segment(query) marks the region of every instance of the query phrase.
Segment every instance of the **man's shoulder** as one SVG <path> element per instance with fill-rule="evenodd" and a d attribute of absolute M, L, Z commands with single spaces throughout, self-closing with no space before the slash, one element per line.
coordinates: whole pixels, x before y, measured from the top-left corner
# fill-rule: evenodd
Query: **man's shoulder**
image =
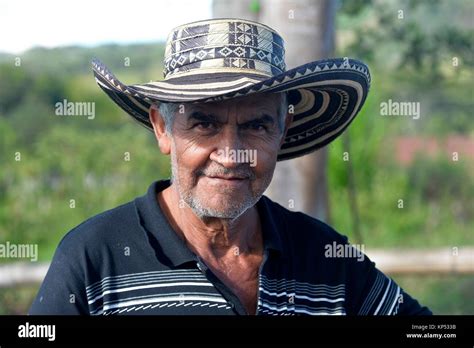
<path fill-rule="evenodd" d="M 289 238 L 294 241 L 307 244 L 312 242 L 316 243 L 331 243 L 335 241 L 339 243 L 347 243 L 347 237 L 337 231 L 332 227 L 326 223 L 318 219 L 299 211 L 295 211 L 288 209 L 266 197 L 265 197 L 273 213 L 279 217 L 277 223 L 280 224 L 280 230 L 284 230 Z"/>
<path fill-rule="evenodd" d="M 108 242 L 119 241 L 127 232 L 131 237 L 133 228 L 136 228 L 138 221 L 134 201 L 130 201 L 111 209 L 107 210 L 87 219 L 66 233 L 60 242 L 58 247 L 64 252 L 79 250 L 84 247 L 91 248 L 96 248 L 104 245 Z"/>

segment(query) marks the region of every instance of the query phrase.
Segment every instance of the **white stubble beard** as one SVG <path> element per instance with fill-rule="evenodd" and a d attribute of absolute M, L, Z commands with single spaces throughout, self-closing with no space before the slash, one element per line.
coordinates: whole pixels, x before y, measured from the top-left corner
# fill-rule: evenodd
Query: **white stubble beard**
<path fill-rule="evenodd" d="M 184 201 L 189 206 L 196 216 L 202 219 L 207 217 L 227 219 L 235 220 L 236 219 L 257 203 L 270 183 L 273 175 L 270 175 L 266 178 L 263 186 L 265 188 L 254 195 L 247 196 L 243 202 L 233 205 L 225 211 L 213 209 L 204 206 L 201 200 L 191 193 L 191 190 L 185 191 L 181 185 L 179 178 L 178 166 L 177 161 L 174 140 L 172 140 L 171 159 L 171 181 L 175 186 L 177 188 L 180 199 Z"/>

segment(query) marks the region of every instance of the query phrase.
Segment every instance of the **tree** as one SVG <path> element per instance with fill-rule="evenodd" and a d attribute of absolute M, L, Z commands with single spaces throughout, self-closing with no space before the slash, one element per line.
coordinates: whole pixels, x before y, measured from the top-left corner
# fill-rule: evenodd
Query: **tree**
<path fill-rule="evenodd" d="M 291 68 L 310 61 L 331 56 L 334 51 L 334 32 L 335 2 L 330 0 L 301 0 L 297 1 L 285 0 L 271 0 L 232 2 L 225 0 L 214 0 L 214 17 L 233 17 L 257 20 L 268 25 L 278 31 L 285 41 L 287 68 Z M 273 179 L 266 193 L 274 200 L 284 206 L 298 210 L 326 221 L 329 220 L 328 190 L 326 170 L 327 164 L 327 149 L 322 149 L 314 153 L 289 161 L 278 163 L 275 172 Z"/>

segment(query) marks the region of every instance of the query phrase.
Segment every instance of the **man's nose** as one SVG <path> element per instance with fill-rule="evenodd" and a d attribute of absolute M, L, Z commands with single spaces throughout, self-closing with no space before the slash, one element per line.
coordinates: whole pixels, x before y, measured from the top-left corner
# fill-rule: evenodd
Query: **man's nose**
<path fill-rule="evenodd" d="M 219 139 L 216 139 L 216 145 L 214 151 L 211 153 L 210 158 L 213 161 L 218 163 L 227 168 L 233 168 L 237 167 L 241 164 L 237 155 L 240 152 L 237 150 L 242 150 L 242 143 L 238 132 L 237 127 L 231 126 L 226 126 L 221 132 Z"/>

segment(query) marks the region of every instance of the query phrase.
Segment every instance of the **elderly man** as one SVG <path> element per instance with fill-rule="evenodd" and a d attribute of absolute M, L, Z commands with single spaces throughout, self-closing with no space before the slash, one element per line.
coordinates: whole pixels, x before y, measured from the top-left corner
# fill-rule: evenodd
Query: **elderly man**
<path fill-rule="evenodd" d="M 154 132 L 161 153 L 171 156 L 172 179 L 154 182 L 144 196 L 88 220 L 68 233 L 60 243 L 40 291 L 30 310 L 30 314 L 77 314 L 106 315 L 117 314 L 316 315 L 320 314 L 359 315 L 431 314 L 427 307 L 422 307 L 360 252 L 349 245 L 346 238 L 318 220 L 301 213 L 289 211 L 262 195 L 271 181 L 276 162 L 300 156 L 322 147 L 342 133 L 360 109 L 367 95 L 370 79 L 367 67 L 360 62 L 346 58 L 313 62 L 285 71 L 283 40 L 275 31 L 261 24 L 242 20 L 225 19 L 196 22 L 179 27 L 172 31 L 166 46 L 164 81 L 128 86 L 121 83 L 98 60 L 93 63 L 97 83 L 113 100 L 136 120 Z"/>

